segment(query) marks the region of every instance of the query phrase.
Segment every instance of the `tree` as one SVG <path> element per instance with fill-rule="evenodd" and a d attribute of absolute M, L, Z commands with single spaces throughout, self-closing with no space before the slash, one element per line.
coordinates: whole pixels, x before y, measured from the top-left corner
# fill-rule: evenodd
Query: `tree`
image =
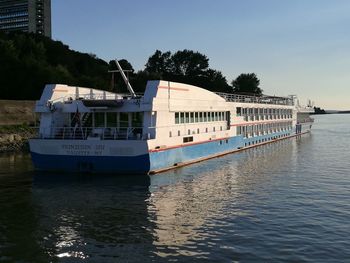
<path fill-rule="evenodd" d="M 171 71 L 171 52 L 169 51 L 163 53 L 159 50 L 155 50 L 157 51 L 150 57 L 149 58 L 145 66 L 145 71 L 153 74 L 157 74 L 160 78 L 166 73 L 170 73 Z"/>
<path fill-rule="evenodd" d="M 225 92 L 227 93 L 231 91 L 231 87 L 227 84 L 227 81 L 220 71 L 214 70 L 212 69 L 208 69 L 206 72 L 206 76 L 205 81 L 206 79 L 207 84 L 205 84 L 201 87 L 208 89 L 209 90 L 220 92 Z"/>
<path fill-rule="evenodd" d="M 209 66 L 209 59 L 204 55 L 200 53 L 185 49 L 185 50 L 181 51 L 177 51 L 176 53 L 171 56 L 172 66 L 172 70 L 176 75 L 192 77 L 196 77 L 204 75 Z"/>
<path fill-rule="evenodd" d="M 260 81 L 255 73 L 241 73 L 236 79 L 232 81 L 233 91 L 233 92 L 238 93 L 247 93 L 249 94 L 261 96 L 263 91 L 259 86 L 260 85 Z"/>
<path fill-rule="evenodd" d="M 314 114 L 326 114 L 326 111 L 323 109 L 319 107 L 316 107 L 315 105 L 314 110 Z"/>
<path fill-rule="evenodd" d="M 52 83 L 59 83 L 77 86 L 82 86 L 101 89 L 108 89 L 108 64 L 104 61 L 93 56 L 68 49 L 69 47 L 58 41 L 54 41 L 47 37 L 31 33 L 13 32 L 5 34 L 0 31 L 0 56 L 1 60 L 0 67 L 0 81 L 1 99 L 39 99 L 45 84 Z"/>

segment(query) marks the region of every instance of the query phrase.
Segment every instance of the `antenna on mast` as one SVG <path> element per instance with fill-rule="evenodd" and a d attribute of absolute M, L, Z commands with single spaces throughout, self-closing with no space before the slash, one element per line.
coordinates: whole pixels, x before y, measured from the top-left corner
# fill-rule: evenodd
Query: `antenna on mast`
<path fill-rule="evenodd" d="M 131 97 L 136 97 L 136 95 L 130 83 L 128 78 L 126 76 L 124 72 L 128 72 L 132 70 L 123 70 L 117 59 L 115 59 L 116 64 L 118 68 L 118 70 L 116 71 L 108 71 L 111 72 L 113 74 L 115 72 L 120 72 L 121 75 L 127 87 L 127 88 L 131 94 L 133 96 Z"/>

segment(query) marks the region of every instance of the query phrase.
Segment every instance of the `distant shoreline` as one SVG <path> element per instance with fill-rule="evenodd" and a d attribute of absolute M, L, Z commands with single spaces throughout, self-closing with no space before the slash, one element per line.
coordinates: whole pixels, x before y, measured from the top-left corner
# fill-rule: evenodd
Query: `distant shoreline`
<path fill-rule="evenodd" d="M 327 111 L 323 113 L 313 113 L 310 115 L 323 115 L 338 114 L 350 114 L 350 111 L 337 111 L 327 112 Z"/>

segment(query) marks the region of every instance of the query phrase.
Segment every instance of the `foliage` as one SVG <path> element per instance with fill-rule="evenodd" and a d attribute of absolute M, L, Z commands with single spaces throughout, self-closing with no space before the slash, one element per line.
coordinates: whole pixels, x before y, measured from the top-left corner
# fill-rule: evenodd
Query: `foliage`
<path fill-rule="evenodd" d="M 240 93 L 258 95 L 262 95 L 263 90 L 259 87 L 260 83 L 260 81 L 255 73 L 241 73 L 236 79 L 232 81 L 233 91 L 236 93 Z"/>
<path fill-rule="evenodd" d="M 315 110 L 314 114 L 326 114 L 326 111 L 325 110 L 320 108 L 321 107 L 314 107 L 314 112 Z"/>
<path fill-rule="evenodd" d="M 114 82 L 111 82 L 111 76 L 108 70 L 117 70 L 115 61 L 105 62 L 93 54 L 86 54 L 71 50 L 60 41 L 54 41 L 49 38 L 40 35 L 21 33 L 17 32 L 8 34 L 0 33 L 0 85 L 1 91 L 0 99 L 21 99 L 34 100 L 39 98 L 45 85 L 49 83 L 59 83 L 76 86 L 88 87 L 119 92 L 128 92 L 120 73 L 114 73 Z M 221 72 L 210 68 L 208 57 L 201 53 L 186 49 L 174 53 L 157 50 L 149 58 L 144 69 L 136 72 L 130 62 L 125 59 L 118 60 L 124 70 L 131 70 L 127 73 L 130 82 L 136 92 L 143 92 L 146 86 L 147 81 L 161 79 L 195 85 L 212 91 L 227 92 L 232 92 L 232 87 L 228 84 L 226 79 Z M 240 75 L 233 83 L 235 91 L 261 94 L 262 90 L 258 87 L 259 81 L 254 73 Z"/>
<path fill-rule="evenodd" d="M 213 91 L 230 92 L 231 89 L 222 73 L 218 71 L 209 68 L 209 59 L 204 55 L 200 53 L 184 49 L 186 50 L 178 51 L 173 54 L 169 51 L 163 53 L 158 50 L 149 58 L 145 66 L 145 72 L 161 79 L 195 85 Z"/>
<path fill-rule="evenodd" d="M 108 88 L 108 65 L 105 61 L 95 58 L 89 54 L 85 54 L 70 50 L 69 47 L 58 41 L 54 41 L 46 37 L 38 35 L 21 33 L 18 32 L 10 34 L 0 33 L 0 76 L 1 99 L 38 99 L 40 96 L 45 85 L 49 83 L 62 83 L 64 84 L 99 88 L 104 89 Z"/>

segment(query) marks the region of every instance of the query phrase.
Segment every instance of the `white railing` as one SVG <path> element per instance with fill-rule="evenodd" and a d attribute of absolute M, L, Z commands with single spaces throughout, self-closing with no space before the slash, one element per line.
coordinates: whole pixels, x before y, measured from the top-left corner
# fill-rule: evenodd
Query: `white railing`
<path fill-rule="evenodd" d="M 264 96 L 255 96 L 243 95 L 227 93 L 215 92 L 215 93 L 223 98 L 227 101 L 231 102 L 248 103 L 272 104 L 279 105 L 288 105 L 292 106 L 293 105 L 293 101 L 291 98 L 285 97 Z"/>
<path fill-rule="evenodd" d="M 47 139 L 59 139 L 66 140 L 64 139 L 88 140 L 92 140 L 96 139 L 103 140 L 141 140 L 154 139 L 154 132 L 148 133 L 143 133 L 144 129 L 143 127 L 54 127 L 47 130 L 41 128 L 41 133 L 38 134 L 38 138 Z M 148 128 L 148 131 L 153 129 L 155 128 Z"/>
<path fill-rule="evenodd" d="M 122 93 L 109 94 L 101 93 L 95 94 L 97 93 L 85 93 L 87 94 L 82 94 L 81 93 L 80 98 L 83 98 L 85 100 L 119 100 L 127 98 L 128 99 L 134 99 L 139 98 L 143 96 L 143 93 L 136 93 L 136 97 L 132 97 L 130 94 Z"/>

